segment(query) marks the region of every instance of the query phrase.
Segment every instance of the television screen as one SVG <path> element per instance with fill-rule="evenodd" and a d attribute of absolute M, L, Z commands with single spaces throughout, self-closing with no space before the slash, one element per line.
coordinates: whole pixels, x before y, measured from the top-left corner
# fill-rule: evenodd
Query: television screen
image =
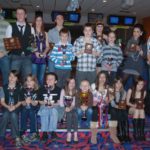
<path fill-rule="evenodd" d="M 135 21 L 135 17 L 125 17 L 124 20 L 124 24 L 127 25 L 134 25 Z"/>
<path fill-rule="evenodd" d="M 79 22 L 80 18 L 80 14 L 78 13 L 69 13 L 68 16 L 69 14 L 68 21 L 71 22 Z"/>
<path fill-rule="evenodd" d="M 120 24 L 119 23 L 119 17 L 117 16 L 110 16 L 109 19 L 109 24 L 114 25 Z"/>

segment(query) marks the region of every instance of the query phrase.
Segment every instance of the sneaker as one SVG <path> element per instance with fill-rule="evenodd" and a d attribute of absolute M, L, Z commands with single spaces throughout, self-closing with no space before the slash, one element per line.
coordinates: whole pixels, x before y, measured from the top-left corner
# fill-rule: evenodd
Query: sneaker
<path fill-rule="evenodd" d="M 30 136 L 30 140 L 33 141 L 37 141 L 38 139 L 38 137 L 36 133 L 32 133 Z"/>
<path fill-rule="evenodd" d="M 22 135 L 22 140 L 24 144 L 30 143 L 30 139 L 25 135 Z"/>
<path fill-rule="evenodd" d="M 57 139 L 57 135 L 56 132 L 52 132 L 51 136 L 52 140 L 53 140 Z"/>
<path fill-rule="evenodd" d="M 21 142 L 20 138 L 16 138 L 15 142 L 16 148 L 21 148 L 23 146 Z"/>

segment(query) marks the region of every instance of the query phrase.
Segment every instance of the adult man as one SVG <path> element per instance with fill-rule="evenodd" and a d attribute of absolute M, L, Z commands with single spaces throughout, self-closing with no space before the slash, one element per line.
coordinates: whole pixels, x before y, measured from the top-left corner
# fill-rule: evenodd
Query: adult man
<path fill-rule="evenodd" d="M 55 22 L 56 26 L 48 31 L 48 32 L 49 43 L 51 43 L 55 44 L 59 42 L 60 41 L 60 37 L 59 33 L 60 31 L 64 26 L 63 27 L 64 22 L 64 18 L 63 15 L 59 14 L 58 14 L 55 19 Z M 55 72 L 54 62 L 53 62 L 50 60 L 49 59 L 48 66 L 48 71 L 51 72 Z M 69 37 L 68 41 L 71 42 L 71 36 L 69 31 Z"/>
<path fill-rule="evenodd" d="M 27 50 L 27 49 L 30 45 L 29 41 L 30 41 L 31 34 L 34 34 L 34 30 L 31 27 L 26 21 L 27 13 L 26 15 L 26 10 L 24 8 L 20 8 L 20 7 L 16 9 L 16 15 L 17 21 L 13 24 L 9 26 L 8 27 L 6 31 L 6 36 L 9 37 L 18 37 L 20 41 L 21 47 L 21 49 L 17 49 L 10 52 L 11 70 L 17 70 L 21 73 L 22 79 L 25 79 L 27 75 L 31 73 L 31 59 L 30 57 L 31 51 Z"/>

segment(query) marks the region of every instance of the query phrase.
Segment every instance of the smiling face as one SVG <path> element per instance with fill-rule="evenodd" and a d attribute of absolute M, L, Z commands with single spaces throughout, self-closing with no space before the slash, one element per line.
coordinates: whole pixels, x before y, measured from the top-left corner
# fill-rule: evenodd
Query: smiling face
<path fill-rule="evenodd" d="M 104 86 L 106 83 L 106 75 L 102 73 L 102 74 L 99 75 L 99 86 L 100 84 Z"/>
<path fill-rule="evenodd" d="M 16 17 L 18 22 L 25 22 L 25 20 L 27 16 L 25 10 L 21 9 L 17 9 L 16 13 Z"/>
<path fill-rule="evenodd" d="M 92 37 L 93 31 L 92 27 L 88 26 L 85 26 L 83 32 L 85 37 L 88 38 Z"/>
<path fill-rule="evenodd" d="M 9 79 L 9 84 L 16 84 L 16 83 L 18 79 L 13 73 L 10 73 L 9 77 L 8 81 Z"/>
<path fill-rule="evenodd" d="M 134 39 L 138 39 L 141 35 L 142 37 L 143 32 L 138 28 L 135 27 L 133 30 L 133 35 Z"/>
<path fill-rule="evenodd" d="M 61 32 L 60 34 L 60 38 L 62 43 L 67 43 L 69 35 L 67 34 L 69 33 L 65 33 Z"/>
<path fill-rule="evenodd" d="M 108 37 L 108 41 L 110 44 L 114 44 L 116 39 L 116 37 L 115 33 L 111 32 L 112 33 L 109 33 Z"/>
<path fill-rule="evenodd" d="M 116 91 L 120 91 L 122 89 L 123 85 L 121 81 L 119 80 L 115 83 L 115 87 Z"/>
<path fill-rule="evenodd" d="M 63 26 L 64 21 L 64 17 L 61 15 L 57 15 L 55 21 L 56 25 L 59 26 Z"/>
<path fill-rule="evenodd" d="M 139 81 L 136 86 L 136 90 L 139 91 L 141 91 L 144 87 L 144 81 Z"/>
<path fill-rule="evenodd" d="M 75 89 L 75 80 L 73 79 L 71 79 L 68 84 L 68 85 L 69 90 L 73 91 L 71 90 Z"/>
<path fill-rule="evenodd" d="M 87 93 L 90 88 L 90 85 L 88 81 L 82 81 L 80 87 L 81 91 L 85 93 L 86 91 Z"/>
<path fill-rule="evenodd" d="M 40 17 L 37 17 L 35 21 L 36 27 L 41 28 L 43 23 L 43 21 L 42 17 L 38 16 Z"/>
<path fill-rule="evenodd" d="M 46 79 L 46 83 L 49 87 L 50 86 L 54 87 L 57 82 L 57 80 L 56 80 L 54 75 L 47 75 Z"/>
<path fill-rule="evenodd" d="M 26 84 L 27 88 L 32 88 L 32 90 L 35 86 L 35 81 L 31 78 L 33 77 L 27 77 Z"/>

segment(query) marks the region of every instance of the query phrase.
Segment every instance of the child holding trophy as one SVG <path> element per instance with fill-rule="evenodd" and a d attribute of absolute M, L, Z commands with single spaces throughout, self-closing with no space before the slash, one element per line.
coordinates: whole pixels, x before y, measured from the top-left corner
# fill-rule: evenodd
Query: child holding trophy
<path fill-rule="evenodd" d="M 58 112 L 59 102 L 61 89 L 56 86 L 57 80 L 57 75 L 54 73 L 48 73 L 46 76 L 46 85 L 45 85 L 39 89 L 38 96 L 39 103 L 41 104 L 41 105 L 40 109 L 38 113 L 40 115 L 41 119 L 41 129 L 43 133 L 42 138 L 43 143 L 44 141 L 45 143 L 48 138 L 48 136 L 47 132 L 51 132 L 51 137 L 53 140 L 57 138 L 56 132 L 55 132 L 57 128 L 58 116 L 59 115 Z"/>
<path fill-rule="evenodd" d="M 60 99 L 60 106 L 65 106 L 66 119 L 67 125 L 67 143 L 70 143 L 71 141 L 71 129 L 75 130 L 74 131 L 74 142 L 78 142 L 77 129 L 78 131 L 78 121 L 77 114 L 75 106 L 76 97 L 76 93 L 75 80 L 74 78 L 69 78 L 69 80 L 68 78 L 64 89 L 62 89 Z"/>
<path fill-rule="evenodd" d="M 86 125 L 89 129 L 90 125 L 90 123 L 92 115 L 92 108 L 93 98 L 92 94 L 90 90 L 90 86 L 89 81 L 85 80 L 81 81 L 80 87 L 80 91 L 77 93 L 77 97 L 76 104 L 78 116 L 78 124 L 79 128 L 81 126 L 81 122 L 82 120 L 86 120 Z"/>
<path fill-rule="evenodd" d="M 36 128 L 36 112 L 38 103 L 37 98 L 37 93 L 38 87 L 36 77 L 32 76 L 33 75 L 28 75 L 26 79 L 24 87 L 21 91 L 20 98 L 22 100 L 22 104 L 23 106 L 21 110 L 21 135 L 24 142 L 27 143 L 31 141 L 35 141 L 37 139 Z M 28 117 L 30 120 L 30 131 L 31 135 L 29 136 L 30 137 L 26 136 L 25 132 L 27 129 L 27 121 Z"/>
<path fill-rule="evenodd" d="M 133 127 L 134 131 L 133 135 L 136 141 L 137 140 L 145 140 L 144 130 L 145 124 L 145 120 L 144 101 L 146 94 L 146 90 L 144 88 L 144 80 L 140 77 L 139 77 L 135 84 L 135 86 L 131 89 L 128 90 L 127 97 L 127 104 L 130 108 L 131 109 L 132 107 L 133 111 Z"/>

